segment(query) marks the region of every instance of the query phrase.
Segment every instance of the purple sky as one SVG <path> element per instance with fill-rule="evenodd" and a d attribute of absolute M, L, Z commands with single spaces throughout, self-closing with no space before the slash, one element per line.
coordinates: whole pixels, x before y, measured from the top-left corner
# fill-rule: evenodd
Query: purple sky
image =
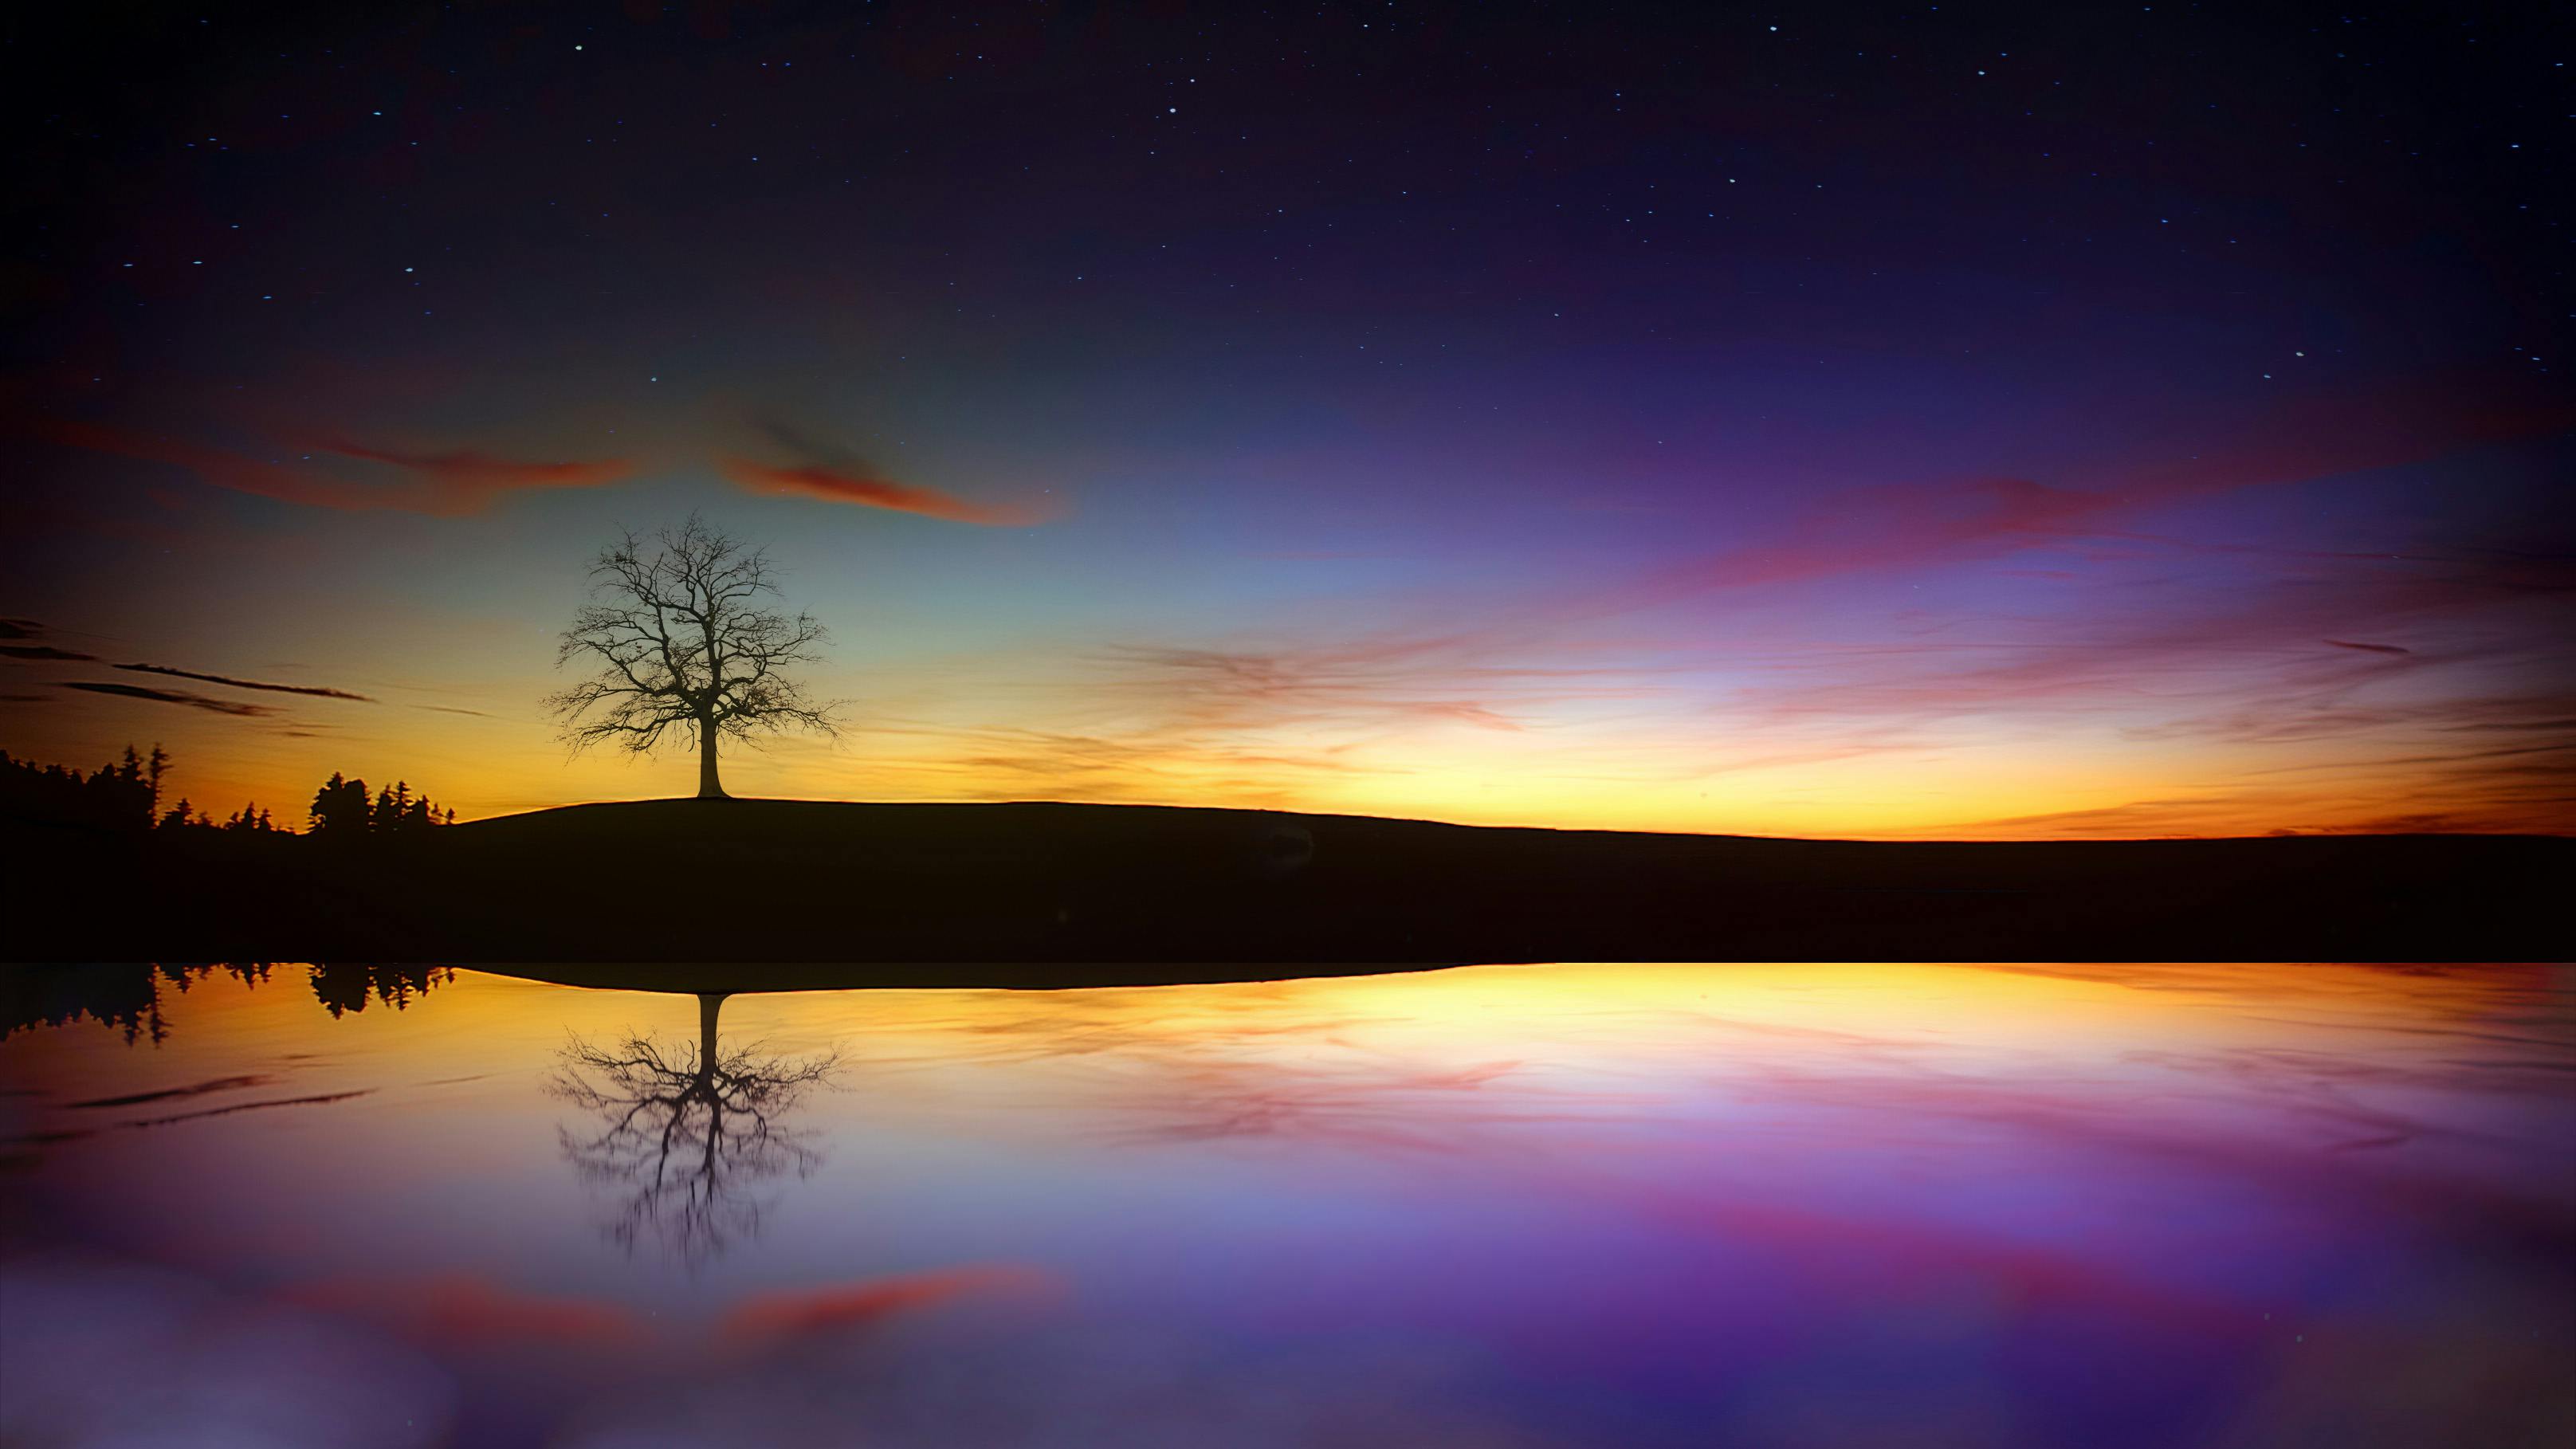
<path fill-rule="evenodd" d="M 708 7 L 442 9 L 22 20 L 8 43 L 52 80 L 13 103 L 26 143 L 0 409 L 8 419 L 1 747 L 89 764 L 131 741 L 170 740 L 202 805 L 299 804 L 330 770 L 412 779 L 469 814 L 685 788 L 689 762 L 566 761 L 537 704 L 587 556 L 619 526 L 706 515 L 774 552 L 838 642 L 816 691 L 849 701 L 840 742 L 791 741 L 727 767 L 744 792 L 870 798 L 1073 798 L 1268 805 L 1489 821 L 1860 835 L 2162 834 L 2370 828 L 2567 829 L 2576 725 L 2568 221 L 2568 48 L 2535 11 L 2455 9 L 2423 22 L 2279 10 L 1850 7 L 1834 13 L 1369 6 L 1307 11 Z"/>

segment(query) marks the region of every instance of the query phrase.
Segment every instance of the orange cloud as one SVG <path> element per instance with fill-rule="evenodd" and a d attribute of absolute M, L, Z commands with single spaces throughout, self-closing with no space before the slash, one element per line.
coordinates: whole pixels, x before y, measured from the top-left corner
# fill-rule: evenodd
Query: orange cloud
<path fill-rule="evenodd" d="M 849 471 L 818 466 L 788 467 L 764 464 L 736 458 L 723 462 L 724 475 L 737 486 L 755 493 L 792 494 L 982 526 L 1027 526 L 1048 521 L 1054 515 L 1045 510 L 1017 505 L 981 505 L 929 488 L 906 485 Z"/>
<path fill-rule="evenodd" d="M 572 488 L 592 487 L 619 481 L 633 471 L 626 460 L 550 461 L 504 459 L 468 449 L 426 454 L 397 452 L 344 441 L 316 445 L 341 456 L 390 465 L 426 476 L 452 488 L 490 492 L 523 489 Z"/>
<path fill-rule="evenodd" d="M 319 451 L 394 467 L 408 476 L 389 483 L 359 483 L 309 469 L 259 460 L 175 438 L 65 419 L 38 419 L 29 426 L 34 435 L 58 445 L 161 463 L 184 469 L 212 486 L 300 505 L 347 511 L 389 510 L 447 517 L 479 512 L 501 493 L 528 489 L 586 487 L 616 481 L 632 471 L 623 459 L 561 462 L 507 460 L 469 451 L 415 455 L 339 443 L 319 445 Z"/>
<path fill-rule="evenodd" d="M 1040 1270 L 1004 1265 L 984 1265 L 836 1284 L 809 1291 L 756 1294 L 744 1298 L 722 1321 L 721 1331 L 730 1338 L 759 1340 L 806 1336 L 873 1324 L 897 1313 L 931 1306 L 976 1292 L 1037 1293 L 1055 1288 L 1057 1280 Z"/>
<path fill-rule="evenodd" d="M 300 1286 L 283 1296 L 298 1305 L 341 1312 L 375 1321 L 410 1338 L 429 1344 L 478 1346 L 500 1342 L 628 1343 L 647 1337 L 643 1324 L 624 1306 L 596 1300 L 531 1296 L 472 1275 L 454 1274 L 411 1280 L 325 1280 Z"/>

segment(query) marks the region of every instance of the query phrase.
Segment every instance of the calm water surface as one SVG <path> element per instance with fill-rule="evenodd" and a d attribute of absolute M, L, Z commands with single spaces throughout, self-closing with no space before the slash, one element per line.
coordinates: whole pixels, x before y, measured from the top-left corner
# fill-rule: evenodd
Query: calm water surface
<path fill-rule="evenodd" d="M 1098 1445 L 2571 1444 L 2576 1422 L 2576 978 L 2562 968 L 1721 966 L 1563 965 L 1282 983 L 1069 992 L 833 992 L 700 998 L 563 988 L 486 973 L 223 967 L 52 998 L 0 1043 L 0 1442 L 33 1444 Z"/>

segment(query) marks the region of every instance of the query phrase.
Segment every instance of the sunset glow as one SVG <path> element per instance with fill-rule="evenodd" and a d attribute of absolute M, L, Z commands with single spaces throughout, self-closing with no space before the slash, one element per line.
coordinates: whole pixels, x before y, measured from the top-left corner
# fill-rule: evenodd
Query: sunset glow
<path fill-rule="evenodd" d="M 539 703 L 588 558 L 617 529 L 705 515 L 772 554 L 836 642 L 812 692 L 846 702 L 839 741 L 790 739 L 728 763 L 735 793 L 864 800 L 1050 799 L 1288 808 L 1490 823 L 1863 837 L 2057 837 L 2570 828 L 2576 460 L 2552 143 L 2505 146 L 2532 51 L 2499 35 L 2471 51 L 2157 7 L 2120 20 L 1949 15 L 1506 32 L 1466 18 L 1365 28 L 1338 12 L 1210 28 L 1184 48 L 1152 18 L 695 19 L 601 24 L 449 14 L 418 28 L 165 36 L 188 79 L 149 120 L 48 122 L 60 187 L 36 187 L 28 318 L 7 353 L 3 748 L 80 767 L 161 740 L 179 762 L 172 788 L 218 813 L 255 799 L 293 820 L 331 771 L 416 783 L 469 819 L 567 802 L 686 794 L 690 761 L 568 760 Z"/>

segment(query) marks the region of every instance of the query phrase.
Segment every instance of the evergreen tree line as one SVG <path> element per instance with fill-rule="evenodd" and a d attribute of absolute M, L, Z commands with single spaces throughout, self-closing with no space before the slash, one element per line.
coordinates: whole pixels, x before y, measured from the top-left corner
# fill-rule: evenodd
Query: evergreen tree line
<path fill-rule="evenodd" d="M 425 794 L 414 796 L 407 782 L 401 780 L 369 797 L 367 782 L 335 772 L 316 793 L 309 811 L 309 828 L 313 834 L 343 837 L 365 834 L 397 834 L 455 822 L 452 807 L 443 811 Z"/>
<path fill-rule="evenodd" d="M 158 1046 L 170 1034 L 163 1010 L 173 990 L 181 994 L 216 972 L 226 973 L 252 988 L 271 980 L 269 963 L 129 963 L 88 965 L 25 964 L 0 972 L 0 1038 L 39 1026 L 63 1026 L 88 1018 L 119 1032 L 129 1045 L 145 1039 Z M 372 1000 L 400 1011 L 434 987 L 454 980 L 453 968 L 428 965 L 316 964 L 309 966 L 309 983 L 316 1001 L 334 1017 L 365 1010 Z"/>
<path fill-rule="evenodd" d="M 171 758 L 157 742 L 147 755 L 128 745 L 120 758 L 89 772 L 17 758 L 0 749 L 0 813 L 12 818 L 123 831 L 200 829 L 255 833 L 294 833 L 294 826 L 275 823 L 270 810 L 251 802 L 219 822 L 182 797 L 163 808 L 163 782 Z M 454 822 L 454 814 L 400 781 L 371 795 L 365 781 L 335 772 L 314 796 L 305 825 L 310 833 L 338 838 L 405 833 Z"/>

